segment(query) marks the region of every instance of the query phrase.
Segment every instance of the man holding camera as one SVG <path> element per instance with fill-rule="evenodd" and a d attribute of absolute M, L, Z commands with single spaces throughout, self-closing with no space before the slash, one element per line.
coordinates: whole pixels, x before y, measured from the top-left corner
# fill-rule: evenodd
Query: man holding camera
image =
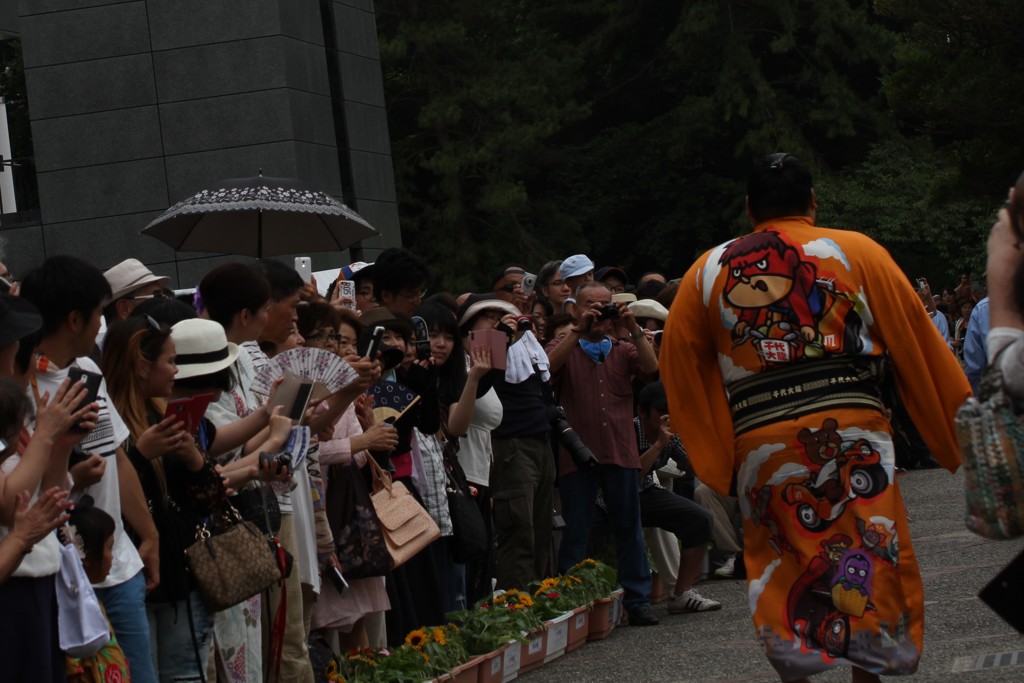
<path fill-rule="evenodd" d="M 618 548 L 618 575 L 625 592 L 624 604 L 632 625 L 657 625 L 649 607 L 650 574 L 640 520 L 639 481 L 640 458 L 633 426 L 633 376 L 652 376 L 658 371 L 658 361 L 643 332 L 625 302 L 614 305 L 609 287 L 600 281 L 586 281 L 576 290 L 578 321 L 565 338 L 549 343 L 547 350 L 557 398 L 581 440 L 572 449 L 564 438 L 559 455 L 559 489 L 566 523 L 558 558 L 558 571 L 565 572 L 585 557 L 598 486 L 603 490 Z M 631 342 L 619 341 L 627 336 Z"/>

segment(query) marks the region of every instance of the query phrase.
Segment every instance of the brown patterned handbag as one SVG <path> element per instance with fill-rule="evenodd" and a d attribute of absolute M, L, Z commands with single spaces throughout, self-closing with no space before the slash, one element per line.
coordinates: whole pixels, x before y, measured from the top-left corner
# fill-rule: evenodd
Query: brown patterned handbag
<path fill-rule="evenodd" d="M 267 589 L 283 577 L 278 562 L 269 548 L 266 538 L 253 523 L 241 520 L 237 512 L 229 505 L 234 523 L 221 533 L 212 536 L 206 522 L 198 528 L 196 542 L 185 550 L 186 561 L 208 611 L 212 613 L 231 607 Z"/>

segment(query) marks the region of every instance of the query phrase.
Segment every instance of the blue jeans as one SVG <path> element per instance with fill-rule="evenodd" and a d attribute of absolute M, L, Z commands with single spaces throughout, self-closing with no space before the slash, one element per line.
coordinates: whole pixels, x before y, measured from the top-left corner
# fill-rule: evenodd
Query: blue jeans
<path fill-rule="evenodd" d="M 150 652 L 150 634 L 145 605 L 146 586 L 142 570 L 135 577 L 117 586 L 95 589 L 96 594 L 102 603 L 120 646 L 129 662 L 133 683 L 158 683 Z"/>
<path fill-rule="evenodd" d="M 564 573 L 581 560 L 585 559 L 598 487 L 603 489 L 616 542 L 618 579 L 625 591 L 623 606 L 629 611 L 649 604 L 649 595 L 651 588 L 651 575 L 642 530 L 639 497 L 638 470 L 609 465 L 600 465 L 594 470 L 578 471 L 562 476 L 559 480 L 559 490 L 565 522 L 558 558 L 559 573 Z"/>
<path fill-rule="evenodd" d="M 147 611 L 151 632 L 151 648 L 154 654 L 161 683 L 171 683 L 202 680 L 199 672 L 206 673 L 213 625 L 213 618 L 204 607 L 198 590 L 193 590 L 190 595 L 195 636 L 200 658 L 198 666 L 189 625 L 188 614 L 184 600 L 171 603 L 148 604 Z"/>

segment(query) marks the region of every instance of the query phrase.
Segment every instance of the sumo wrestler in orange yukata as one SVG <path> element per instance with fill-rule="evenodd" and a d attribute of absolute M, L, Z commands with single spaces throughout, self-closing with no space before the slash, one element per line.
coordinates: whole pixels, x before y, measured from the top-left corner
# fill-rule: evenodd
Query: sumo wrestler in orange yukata
<path fill-rule="evenodd" d="M 723 253 L 719 263 L 729 270 L 724 292 L 725 302 L 736 310 L 737 320 L 732 331 L 738 345 L 751 338 L 762 358 L 769 363 L 789 363 L 804 357 L 821 357 L 828 353 L 858 353 L 862 323 L 851 299 L 836 292 L 832 280 L 820 278 L 816 264 L 801 260 L 798 250 L 775 231 L 767 230 L 734 241 Z"/>

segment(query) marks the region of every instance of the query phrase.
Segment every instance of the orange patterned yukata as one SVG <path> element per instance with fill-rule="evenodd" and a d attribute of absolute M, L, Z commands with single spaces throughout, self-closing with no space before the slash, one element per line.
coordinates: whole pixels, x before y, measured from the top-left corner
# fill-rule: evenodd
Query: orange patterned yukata
<path fill-rule="evenodd" d="M 721 494 L 728 494 L 734 477 L 744 524 L 749 607 L 756 631 L 782 680 L 795 680 L 840 665 L 853 665 L 881 675 L 914 673 L 923 650 L 923 585 L 910 542 L 906 515 L 896 479 L 890 426 L 883 408 L 849 402 L 843 373 L 831 368 L 867 366 L 887 353 L 903 400 L 937 461 L 952 472 L 960 465 L 952 417 L 971 391 L 961 369 L 929 318 L 911 285 L 883 248 L 861 233 L 814 227 L 812 218 L 797 216 L 763 221 L 751 233 L 706 252 L 684 276 L 667 321 L 659 359 L 674 428 L 680 435 L 699 478 Z M 761 419 L 746 421 L 744 386 L 768 380 L 768 389 L 755 393 L 761 401 Z M 807 372 L 825 373 L 795 386 L 771 380 Z"/>

